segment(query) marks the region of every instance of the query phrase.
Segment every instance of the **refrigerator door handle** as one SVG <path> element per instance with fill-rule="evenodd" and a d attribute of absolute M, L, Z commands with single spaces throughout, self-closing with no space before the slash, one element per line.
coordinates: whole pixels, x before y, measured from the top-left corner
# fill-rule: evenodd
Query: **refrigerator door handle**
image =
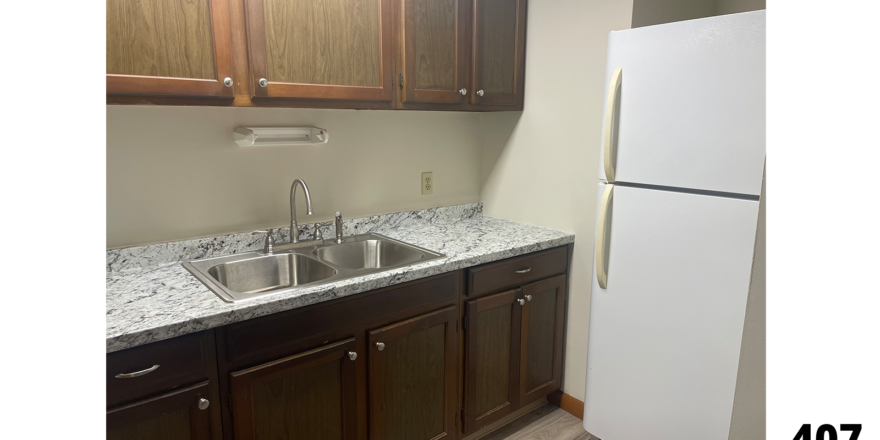
<path fill-rule="evenodd" d="M 614 185 L 608 184 L 603 193 L 598 218 L 596 244 L 595 248 L 596 252 L 595 261 L 597 278 L 600 289 L 607 289 L 607 273 L 606 269 L 607 265 L 607 252 L 606 241 L 607 219 L 612 200 Z"/>
<path fill-rule="evenodd" d="M 617 104 L 617 97 L 621 84 L 622 68 L 616 68 L 612 75 L 606 100 L 606 104 L 604 124 L 603 150 L 605 175 L 608 182 L 615 182 L 615 170 L 612 162 L 613 138 L 613 128 L 614 116 Z"/>

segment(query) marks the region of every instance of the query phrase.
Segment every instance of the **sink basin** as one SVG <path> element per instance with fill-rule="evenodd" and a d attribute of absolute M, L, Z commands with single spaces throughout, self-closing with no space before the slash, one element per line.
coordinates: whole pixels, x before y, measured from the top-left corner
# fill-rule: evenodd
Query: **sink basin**
<path fill-rule="evenodd" d="M 339 245 L 318 248 L 314 252 L 320 260 L 349 269 L 373 269 L 404 265 L 417 262 L 425 258 L 425 253 L 413 247 L 401 245 L 387 240 L 377 239 L 367 239 L 367 240 L 345 243 Z"/>
<path fill-rule="evenodd" d="M 333 240 L 326 240 L 321 244 L 296 247 L 270 254 L 255 252 L 183 262 L 184 267 L 224 301 L 235 302 L 343 280 L 444 257 L 444 255 L 377 234 L 362 234 L 347 237 L 339 245 Z"/>
<path fill-rule="evenodd" d="M 283 254 L 279 255 L 270 255 L 214 265 L 208 269 L 208 274 L 219 283 L 231 291 L 244 294 L 252 294 L 311 283 L 328 278 L 336 274 L 337 270 L 330 266 L 308 257 L 297 254 Z"/>

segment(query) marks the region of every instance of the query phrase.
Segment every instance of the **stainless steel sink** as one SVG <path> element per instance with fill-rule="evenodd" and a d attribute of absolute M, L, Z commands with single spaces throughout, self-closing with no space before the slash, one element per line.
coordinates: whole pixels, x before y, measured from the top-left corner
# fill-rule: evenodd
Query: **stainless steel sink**
<path fill-rule="evenodd" d="M 313 252 L 322 260 L 349 269 L 370 269 L 394 267 L 418 262 L 425 257 L 425 253 L 419 249 L 387 240 L 377 239 L 369 239 L 361 241 L 340 244 L 336 246 L 329 246 L 318 248 Z"/>
<path fill-rule="evenodd" d="M 341 244 L 336 244 L 334 240 L 326 240 L 321 244 L 268 254 L 255 252 L 183 262 L 183 266 L 223 300 L 227 302 L 235 302 L 275 294 L 293 291 L 304 287 L 324 284 L 444 257 L 444 255 L 377 234 L 363 234 L 345 238 Z"/>

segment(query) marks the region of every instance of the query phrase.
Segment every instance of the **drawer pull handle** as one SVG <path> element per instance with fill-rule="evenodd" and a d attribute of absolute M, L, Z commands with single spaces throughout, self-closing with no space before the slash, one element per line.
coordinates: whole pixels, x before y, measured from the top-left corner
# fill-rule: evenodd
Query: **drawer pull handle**
<path fill-rule="evenodd" d="M 515 273 L 519 274 L 523 274 L 527 273 L 531 271 L 531 268 L 529 267 L 524 269 L 518 270 L 516 270 Z"/>
<path fill-rule="evenodd" d="M 123 379 L 134 378 L 142 376 L 150 373 L 158 369 L 161 366 L 157 364 L 147 369 L 131 373 L 123 373 L 115 375 L 115 378 Z"/>

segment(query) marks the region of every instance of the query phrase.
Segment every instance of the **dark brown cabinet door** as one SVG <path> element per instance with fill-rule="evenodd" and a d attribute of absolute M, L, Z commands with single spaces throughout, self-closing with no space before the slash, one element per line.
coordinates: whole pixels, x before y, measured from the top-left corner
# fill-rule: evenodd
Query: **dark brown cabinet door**
<path fill-rule="evenodd" d="M 525 32 L 526 0 L 473 0 L 473 89 L 470 94 L 472 104 L 501 105 L 516 106 L 522 103 L 524 76 Z"/>
<path fill-rule="evenodd" d="M 107 440 L 151 440 L 155 439 L 172 440 L 208 440 L 221 438 L 217 404 L 211 396 L 209 382 L 206 381 L 191 387 L 110 410 L 107 413 Z"/>
<path fill-rule="evenodd" d="M 563 340 L 563 328 L 566 276 L 561 275 L 523 286 L 521 290 L 524 301 L 522 310 L 520 377 L 520 405 L 524 405 L 542 397 L 559 388 L 561 383 Z"/>
<path fill-rule="evenodd" d="M 519 290 L 510 290 L 466 303 L 465 394 L 464 433 L 471 433 L 502 418 L 517 409 L 519 397 L 520 335 L 522 307 L 518 302 Z"/>
<path fill-rule="evenodd" d="M 391 77 L 391 0 L 342 0 L 324 1 L 302 0 L 245 0 L 252 97 L 263 97 L 377 101 L 392 101 Z"/>
<path fill-rule="evenodd" d="M 107 0 L 106 58 L 107 94 L 161 95 L 181 96 L 233 97 L 231 35 L 227 0 Z"/>
<path fill-rule="evenodd" d="M 456 335 L 457 308 L 453 306 L 369 332 L 369 379 L 371 440 L 421 440 L 455 438 L 455 430 L 458 345 Z"/>
<path fill-rule="evenodd" d="M 430 103 L 453 104 L 465 102 L 467 91 L 467 70 L 468 56 L 467 37 L 467 21 L 469 0 L 401 0 L 402 6 L 403 35 L 401 52 L 404 76 L 401 103 Z"/>
<path fill-rule="evenodd" d="M 354 440 L 357 436 L 357 386 L 356 362 L 357 355 L 355 337 L 346 340 L 237 372 L 231 374 L 232 409 L 235 440 L 274 440 L 280 438 L 290 440 Z"/>

